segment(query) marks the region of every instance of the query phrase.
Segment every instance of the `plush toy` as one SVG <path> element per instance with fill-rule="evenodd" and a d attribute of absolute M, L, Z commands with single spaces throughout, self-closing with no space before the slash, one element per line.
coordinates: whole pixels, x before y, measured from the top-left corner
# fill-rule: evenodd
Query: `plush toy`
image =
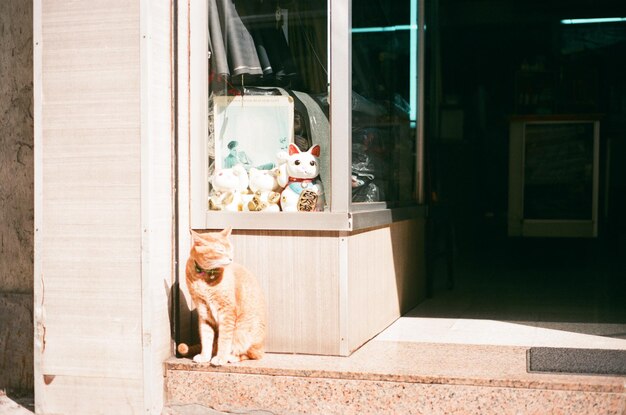
<path fill-rule="evenodd" d="M 209 199 L 209 210 L 241 211 L 242 207 L 243 199 L 242 195 L 248 192 L 247 191 L 249 180 L 248 175 L 245 169 L 242 165 L 237 165 L 233 167 L 217 170 L 211 179 L 212 190 Z"/>
<path fill-rule="evenodd" d="M 314 145 L 307 151 L 301 152 L 295 144 L 290 144 L 288 149 L 290 153 L 281 152 L 278 154 L 279 164 L 279 168 L 277 180 L 279 185 L 284 188 L 281 194 L 280 204 L 283 211 L 323 211 L 325 202 L 324 197 L 324 193 L 322 184 L 318 177 L 319 173 L 319 161 L 320 149 L 319 145 Z"/>
<path fill-rule="evenodd" d="M 251 211 L 261 211 L 276 212 L 280 211 L 279 203 L 281 186 L 279 186 L 276 178 L 277 174 L 277 169 L 267 170 L 262 170 L 254 168 L 250 168 L 249 173 L 249 186 L 251 194 L 244 196 L 244 200 L 243 209 Z"/>

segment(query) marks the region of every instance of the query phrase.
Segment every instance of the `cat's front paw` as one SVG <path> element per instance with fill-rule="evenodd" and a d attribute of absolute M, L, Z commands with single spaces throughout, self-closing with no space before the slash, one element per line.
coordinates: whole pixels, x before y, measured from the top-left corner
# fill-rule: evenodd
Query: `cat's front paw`
<path fill-rule="evenodd" d="M 209 355 L 198 354 L 193 357 L 193 361 L 197 363 L 205 363 L 211 361 L 211 356 Z"/>
<path fill-rule="evenodd" d="M 228 361 L 227 357 L 219 356 L 215 356 L 210 360 L 210 364 L 213 366 L 221 366 L 227 363 Z"/>
<path fill-rule="evenodd" d="M 235 356 L 231 354 L 232 355 L 220 356 L 216 356 L 211 359 L 211 365 L 216 366 L 221 366 L 227 363 L 233 363 L 240 362 L 241 358 L 237 356 Z"/>

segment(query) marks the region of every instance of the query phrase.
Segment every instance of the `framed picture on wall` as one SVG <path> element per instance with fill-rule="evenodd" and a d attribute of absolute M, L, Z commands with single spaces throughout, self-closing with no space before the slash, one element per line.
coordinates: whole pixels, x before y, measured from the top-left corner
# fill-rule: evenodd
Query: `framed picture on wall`
<path fill-rule="evenodd" d="M 508 230 L 509 236 L 538 237 L 597 237 L 598 200 L 599 192 L 599 136 L 600 120 L 594 117 L 559 115 L 536 115 L 525 118 L 521 116 L 512 119 L 510 127 L 509 164 L 509 199 Z"/>
<path fill-rule="evenodd" d="M 276 166 L 278 152 L 287 150 L 294 137 L 294 107 L 293 98 L 289 96 L 222 96 L 214 98 L 213 107 L 214 117 L 215 155 L 215 169 L 230 168 L 240 163 L 247 169 L 253 167 L 261 169 L 270 169 Z"/>

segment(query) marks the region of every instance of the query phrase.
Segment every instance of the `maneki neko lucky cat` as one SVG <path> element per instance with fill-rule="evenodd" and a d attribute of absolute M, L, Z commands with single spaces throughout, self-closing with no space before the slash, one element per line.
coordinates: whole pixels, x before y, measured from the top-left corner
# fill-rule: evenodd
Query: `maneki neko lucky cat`
<path fill-rule="evenodd" d="M 211 179 L 212 190 L 209 199 L 209 210 L 241 211 L 243 208 L 243 195 L 247 193 L 248 185 L 249 181 L 248 174 L 242 165 L 237 165 L 231 168 L 220 169 L 215 172 Z"/>
<path fill-rule="evenodd" d="M 277 178 L 279 185 L 284 188 L 281 193 L 280 203 L 282 211 L 290 212 L 302 211 L 306 212 L 315 211 L 323 211 L 325 202 L 324 197 L 324 192 L 321 180 L 319 178 L 319 163 L 320 149 L 319 145 L 314 145 L 307 151 L 302 151 L 293 143 L 289 145 L 288 153 L 282 152 L 277 155 L 280 163 Z"/>
<path fill-rule="evenodd" d="M 257 169 L 253 167 L 249 171 L 249 187 L 251 194 L 244 196 L 243 210 L 255 212 L 261 211 L 270 212 L 276 212 L 280 211 L 279 203 L 281 187 L 279 187 L 276 177 L 278 169 L 266 170 Z"/>

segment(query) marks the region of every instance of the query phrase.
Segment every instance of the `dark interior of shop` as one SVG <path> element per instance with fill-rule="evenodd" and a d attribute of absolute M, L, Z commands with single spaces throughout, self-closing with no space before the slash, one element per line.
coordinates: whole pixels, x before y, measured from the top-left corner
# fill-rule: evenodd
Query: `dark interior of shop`
<path fill-rule="evenodd" d="M 622 1 L 562 0 L 437 0 L 426 2 L 426 79 L 425 84 L 427 192 L 431 205 L 438 214 L 431 240 L 444 255 L 431 257 L 437 272 L 433 292 L 446 289 L 448 278 L 454 279 L 454 289 L 481 278 L 501 281 L 516 278 L 519 286 L 531 293 L 550 292 L 554 301 L 598 301 L 596 319 L 611 319 L 626 322 L 626 134 L 626 21 L 578 24 L 564 24 L 562 19 L 626 17 L 626 8 Z M 509 155 L 509 122 L 512 116 L 533 114 L 598 114 L 600 118 L 598 233 L 594 238 L 532 237 L 512 237 L 507 234 Z M 449 251 L 454 253 L 451 275 L 444 257 Z"/>

